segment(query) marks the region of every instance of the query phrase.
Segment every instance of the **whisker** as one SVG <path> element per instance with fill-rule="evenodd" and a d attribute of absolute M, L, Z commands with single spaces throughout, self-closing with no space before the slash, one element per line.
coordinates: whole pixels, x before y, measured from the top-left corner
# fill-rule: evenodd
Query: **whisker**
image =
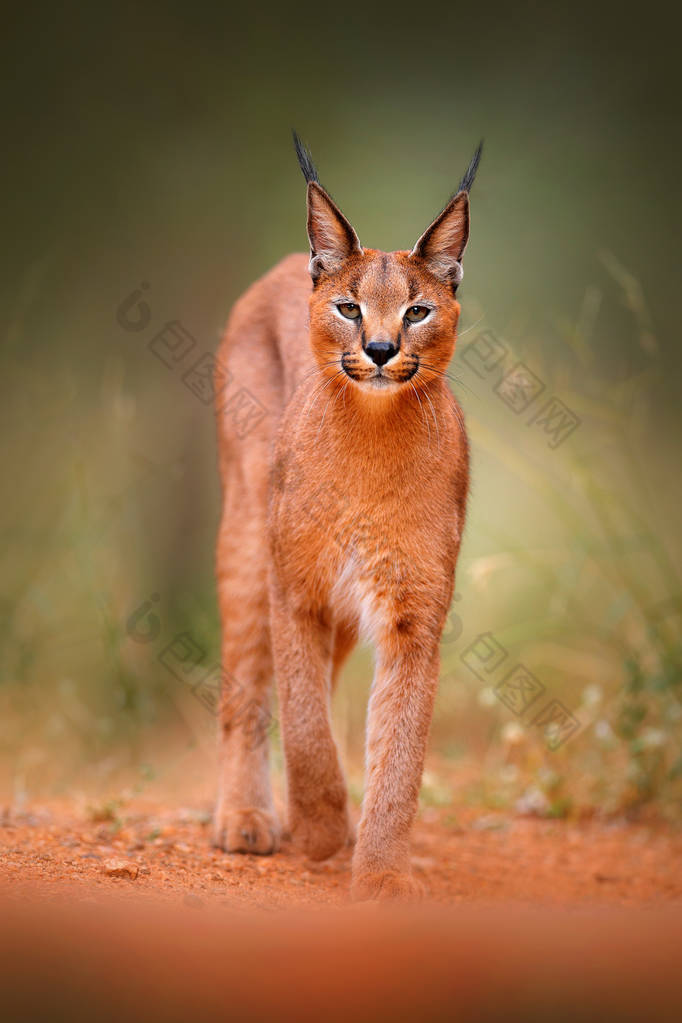
<path fill-rule="evenodd" d="M 440 451 L 440 441 L 438 424 L 434 406 L 430 396 L 425 386 L 423 389 L 424 396 L 428 399 L 430 405 L 436 431 L 438 446 Z"/>
<path fill-rule="evenodd" d="M 463 415 L 455 396 L 448 389 L 447 393 L 449 397 L 449 405 L 456 419 L 459 430 L 462 435 L 466 436 L 466 429 Z M 415 376 L 415 377 L 419 377 L 419 370 Z M 426 382 L 424 382 L 424 387 L 426 387 Z"/>
<path fill-rule="evenodd" d="M 412 378 L 407 382 L 409 382 L 414 392 L 421 409 L 423 418 L 427 426 L 428 436 L 430 445 L 430 426 L 426 417 L 424 408 L 416 388 L 415 388 Z"/>
<path fill-rule="evenodd" d="M 345 371 L 342 369 L 328 379 L 320 381 L 320 384 L 313 390 L 313 394 L 310 401 L 304 410 L 305 419 L 306 423 L 315 404 L 320 394 L 339 374 Z"/>
<path fill-rule="evenodd" d="M 358 417 L 358 411 L 351 409 L 352 417 L 349 422 L 344 436 L 343 447 L 347 447 L 351 435 Z M 350 377 L 346 382 L 345 387 L 347 388 L 350 384 Z M 344 398 L 345 396 L 345 388 L 344 390 Z"/>
<path fill-rule="evenodd" d="M 345 404 L 345 390 L 347 386 L 348 380 L 342 381 L 340 386 L 336 387 L 334 394 L 334 404 L 336 402 L 342 394 L 344 398 L 344 406 Z M 322 424 L 324 421 L 324 415 L 323 417 Z M 326 414 L 326 408 L 325 410 L 325 416 Z"/>
<path fill-rule="evenodd" d="M 451 396 L 452 400 L 450 407 L 454 414 L 461 433 L 466 437 L 466 429 L 462 412 L 454 396 Z"/>
<path fill-rule="evenodd" d="M 343 388 L 343 400 L 344 412 L 346 409 L 346 392 L 350 383 L 350 378 L 348 377 L 344 383 Z"/>
<path fill-rule="evenodd" d="M 319 437 L 320 431 L 321 431 L 326 417 L 327 411 L 332 400 L 333 399 L 338 396 L 338 388 L 331 393 L 324 410 L 322 418 L 316 434 L 316 441 Z"/>
<path fill-rule="evenodd" d="M 303 411 L 306 423 L 309 414 L 312 407 L 313 402 L 317 394 L 323 385 L 321 381 L 313 390 L 308 403 Z"/>
<path fill-rule="evenodd" d="M 322 392 L 327 387 L 335 380 L 341 375 L 346 372 L 342 369 L 328 379 L 322 388 L 319 388 L 316 394 L 314 405 Z M 309 416 L 313 406 L 311 405 L 306 417 L 306 423 Z M 324 421 L 324 415 L 326 415 L 326 412 L 329 405 L 329 400 L 324 413 L 322 422 Z M 317 437 L 321 428 L 322 423 L 318 430 Z"/>
<path fill-rule="evenodd" d="M 449 380 L 460 385 L 468 391 L 475 397 L 479 397 L 476 393 L 464 380 L 453 373 L 443 371 L 420 360 L 420 367 L 424 368 Z"/>
<path fill-rule="evenodd" d="M 457 338 L 461 337 L 465 335 L 472 330 L 486 317 L 484 313 L 481 317 L 472 324 L 465 330 L 457 333 Z"/>
<path fill-rule="evenodd" d="M 297 382 L 296 387 L 300 386 L 304 382 L 311 376 L 330 366 L 336 365 L 340 365 L 340 360 L 337 358 L 324 363 L 320 366 L 316 365 L 307 370 L 301 378 Z"/>

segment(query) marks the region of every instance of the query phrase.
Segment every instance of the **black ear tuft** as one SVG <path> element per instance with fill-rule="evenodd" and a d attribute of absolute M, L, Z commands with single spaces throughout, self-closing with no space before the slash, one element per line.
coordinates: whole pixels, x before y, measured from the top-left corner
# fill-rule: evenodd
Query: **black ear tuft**
<path fill-rule="evenodd" d="M 303 174 L 307 183 L 314 182 L 319 182 L 319 177 L 310 153 L 294 129 L 292 131 L 293 139 L 299 164 Z"/>
<path fill-rule="evenodd" d="M 463 191 L 470 192 L 477 172 L 481 157 L 483 145 L 483 140 L 481 140 L 458 187 L 458 192 Z"/>

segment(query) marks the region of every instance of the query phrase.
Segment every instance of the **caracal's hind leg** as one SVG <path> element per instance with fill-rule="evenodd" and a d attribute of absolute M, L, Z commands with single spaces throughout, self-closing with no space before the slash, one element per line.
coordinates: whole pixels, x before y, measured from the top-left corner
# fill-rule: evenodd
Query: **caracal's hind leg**
<path fill-rule="evenodd" d="M 280 830 L 273 806 L 269 772 L 269 748 L 270 694 L 273 674 L 270 642 L 267 588 L 267 564 L 264 515 L 252 504 L 248 506 L 246 488 L 236 478 L 227 489 L 228 501 L 224 510 L 219 536 L 217 566 L 219 600 L 222 630 L 222 686 L 220 716 L 219 789 L 214 822 L 214 843 L 229 852 L 268 854 L 277 850 Z"/>

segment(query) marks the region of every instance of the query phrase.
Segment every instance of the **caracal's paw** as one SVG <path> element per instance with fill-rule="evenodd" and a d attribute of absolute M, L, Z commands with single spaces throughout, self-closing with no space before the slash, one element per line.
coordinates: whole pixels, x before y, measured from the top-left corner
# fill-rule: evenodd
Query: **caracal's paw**
<path fill-rule="evenodd" d="M 305 816 L 299 815 L 292 817 L 290 828 L 291 836 L 295 846 L 301 850 L 310 860 L 319 861 L 327 859 L 349 843 L 351 831 L 346 810 L 340 811 L 326 805 Z"/>
<path fill-rule="evenodd" d="M 416 902 L 424 898 L 425 894 L 424 886 L 410 874 L 392 870 L 354 874 L 351 889 L 351 899 L 356 902 L 371 900 Z"/>
<path fill-rule="evenodd" d="M 217 816 L 214 823 L 213 845 L 230 853 L 248 853 L 260 855 L 268 855 L 276 852 L 279 847 L 280 833 L 279 823 L 273 814 L 257 808 L 229 809 Z"/>

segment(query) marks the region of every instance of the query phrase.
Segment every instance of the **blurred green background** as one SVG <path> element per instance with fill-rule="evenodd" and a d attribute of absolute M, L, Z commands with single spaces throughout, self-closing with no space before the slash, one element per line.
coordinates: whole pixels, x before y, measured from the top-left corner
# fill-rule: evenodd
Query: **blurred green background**
<path fill-rule="evenodd" d="M 481 135 L 486 149 L 473 195 L 472 238 L 466 258 L 461 338 L 452 368 L 473 441 L 473 487 L 453 609 L 443 646 L 443 674 L 423 799 L 449 805 L 448 764 L 461 767 L 466 798 L 556 815 L 653 807 L 673 816 L 679 809 L 681 777 L 680 428 L 678 310 L 680 179 L 676 33 L 662 8 L 631 17 L 623 7 L 550 10 L 541 4 L 457 9 L 452 5 L 328 8 L 126 3 L 14 9 L 3 30 L 3 193 L 6 229 L 2 257 L 2 571 L 0 579 L 0 789 L 20 795 L 63 789 L 85 763 L 105 777 L 109 762 L 149 765 L 149 737 L 172 732 L 180 746 L 210 742 L 211 717 L 159 661 L 160 651 L 182 632 L 213 662 L 219 649 L 212 552 L 219 511 L 213 414 L 181 379 L 195 357 L 215 349 L 232 302 L 249 283 L 289 251 L 305 248 L 304 188 L 289 139 L 292 125 L 308 140 L 325 183 L 368 245 L 389 249 L 410 246 L 453 191 Z M 336 709 L 341 743 L 352 765 L 358 764 L 370 661 L 362 651 L 353 659 Z M 168 321 L 179 321 L 197 343 L 178 368 L 166 368 L 148 345 Z M 543 690 L 530 708 L 504 705 L 505 678 L 519 663 Z M 120 326 L 116 311 L 144 281 L 149 323 L 137 332 Z M 548 731 L 532 720 L 555 699 L 578 723 L 574 734 Z M 149 600 L 153 615 L 149 643 L 132 639 L 127 622 Z M 558 397 L 574 426 L 555 436 L 541 411 Z M 521 372 L 540 393 L 527 406 Z"/>

